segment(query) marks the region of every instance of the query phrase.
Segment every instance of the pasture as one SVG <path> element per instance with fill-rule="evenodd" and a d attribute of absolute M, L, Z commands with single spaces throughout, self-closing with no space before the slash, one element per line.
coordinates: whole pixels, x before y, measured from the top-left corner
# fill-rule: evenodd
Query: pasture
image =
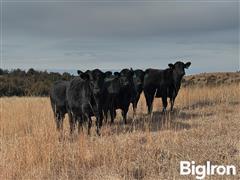
<path fill-rule="evenodd" d="M 238 171 L 238 177 L 223 177 L 213 176 L 212 179 L 239 179 L 240 159 L 240 84 L 233 83 L 229 85 L 194 87 L 187 87 L 181 88 L 175 102 L 175 109 L 173 113 L 162 114 L 161 99 L 154 99 L 154 111 L 152 119 L 146 115 L 147 111 L 144 97 L 142 96 L 138 105 L 136 118 L 132 120 L 132 106 L 128 114 L 128 124 L 124 125 L 119 112 L 114 125 L 103 124 L 100 138 L 95 133 L 95 124 L 91 130 L 91 135 L 87 136 L 86 127 L 84 133 L 78 135 L 77 133 L 70 137 L 68 119 L 64 120 L 64 129 L 62 134 L 56 131 L 55 124 L 49 98 L 31 97 L 21 97 L 1 98 L 0 135 L 0 179 L 186 179 L 179 175 L 179 164 L 181 160 L 196 161 L 199 165 L 209 161 L 215 164 L 232 164 L 236 166 Z"/>

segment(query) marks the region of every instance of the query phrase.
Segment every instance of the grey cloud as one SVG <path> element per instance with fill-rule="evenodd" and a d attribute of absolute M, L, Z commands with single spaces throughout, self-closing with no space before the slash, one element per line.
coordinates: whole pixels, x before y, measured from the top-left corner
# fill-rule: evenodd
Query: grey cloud
<path fill-rule="evenodd" d="M 106 37 L 110 36 L 117 37 L 154 36 L 159 36 L 168 34 L 195 33 L 206 31 L 222 30 L 238 28 L 238 9 L 237 2 L 230 2 L 202 3 L 194 2 L 183 3 L 172 2 L 168 3 L 154 2 L 145 3 L 141 6 L 137 3 L 128 6 L 127 2 L 120 5 L 114 3 L 110 7 L 108 3 L 89 4 L 85 5 L 81 3 L 50 4 L 46 3 L 35 4 L 35 3 L 22 4 L 18 3 L 5 3 L 4 12 L 5 27 L 9 33 L 19 33 L 36 36 L 69 38 L 74 37 L 100 37 Z"/>
<path fill-rule="evenodd" d="M 96 0 L 89 3 L 71 3 L 67 2 L 59 3 L 48 3 L 44 2 L 24 3 L 11 2 L 10 1 L 4 1 L 3 13 L 3 51 L 4 67 L 9 68 L 27 68 L 31 67 L 45 69 L 91 69 L 97 67 L 103 69 L 120 69 L 124 67 L 143 68 L 153 67 L 158 68 L 165 68 L 168 63 L 178 60 L 191 60 L 193 65 L 188 72 L 216 71 L 229 70 L 233 71 L 240 67 L 238 65 L 239 52 L 238 41 L 239 29 L 238 2 L 228 2 L 224 1 L 208 2 L 199 2 L 195 1 L 187 2 L 158 2 L 154 1 L 137 3 L 136 1 L 126 2 L 98 3 Z"/>

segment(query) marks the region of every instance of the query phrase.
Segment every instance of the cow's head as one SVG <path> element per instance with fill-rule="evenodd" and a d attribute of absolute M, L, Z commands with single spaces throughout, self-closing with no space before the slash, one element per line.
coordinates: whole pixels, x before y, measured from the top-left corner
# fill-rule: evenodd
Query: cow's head
<path fill-rule="evenodd" d="M 82 79 L 86 81 L 89 81 L 90 79 L 90 77 L 88 73 L 82 73 L 78 75 L 82 78 L 80 79 Z"/>
<path fill-rule="evenodd" d="M 187 69 L 191 64 L 191 62 L 184 63 L 180 61 L 176 62 L 175 64 L 171 64 L 171 63 L 167 65 L 171 68 L 169 69 L 171 69 L 179 76 L 181 77 L 185 75 L 185 68 Z"/>
<path fill-rule="evenodd" d="M 108 93 L 112 95 L 117 95 L 119 93 L 120 89 L 120 82 L 119 77 L 120 79 L 120 73 L 116 72 L 116 73 L 113 74 L 115 75 L 109 75 L 109 76 L 105 78 L 105 84 L 104 88 L 106 88 Z"/>
<path fill-rule="evenodd" d="M 118 72 L 114 72 L 114 75 L 118 77 L 120 77 L 120 73 Z"/>
<path fill-rule="evenodd" d="M 104 74 L 101 70 L 97 69 L 92 70 L 90 71 L 89 69 L 87 73 L 89 74 L 93 88 L 93 92 L 95 96 L 100 96 L 101 94 L 101 92 L 103 88 L 104 80 L 105 76 L 105 72 Z"/>
<path fill-rule="evenodd" d="M 133 80 L 136 91 L 139 92 L 142 90 L 143 86 L 144 77 L 145 73 L 143 70 L 137 69 L 139 70 L 136 70 L 134 71 Z"/>
<path fill-rule="evenodd" d="M 106 71 L 104 74 L 105 78 L 110 77 L 112 74 L 112 72 L 110 71 Z"/>
<path fill-rule="evenodd" d="M 133 80 L 134 70 L 133 72 L 132 68 L 130 69 L 123 69 L 120 73 L 120 81 L 122 86 L 125 87 L 129 87 L 133 85 Z"/>
<path fill-rule="evenodd" d="M 77 74 L 80 76 L 83 72 L 81 70 L 77 70 Z"/>

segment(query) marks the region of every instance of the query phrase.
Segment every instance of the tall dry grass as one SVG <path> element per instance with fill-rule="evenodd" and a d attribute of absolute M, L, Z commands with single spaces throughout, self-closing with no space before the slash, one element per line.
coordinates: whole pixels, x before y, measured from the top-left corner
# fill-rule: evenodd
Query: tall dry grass
<path fill-rule="evenodd" d="M 48 98 L 24 97 L 1 98 L 0 135 L 0 179 L 183 179 L 187 178 L 179 175 L 179 162 L 182 160 L 193 160 L 197 163 L 204 163 L 208 160 L 215 164 L 233 164 L 237 167 L 239 173 L 240 163 L 240 116 L 239 112 L 240 102 L 240 96 L 239 85 L 233 84 L 227 86 L 192 88 L 185 88 L 181 89 L 175 103 L 175 112 L 164 115 L 159 112 L 162 108 L 160 99 L 154 100 L 154 108 L 155 112 L 151 120 L 146 114 L 145 100 L 142 96 L 139 104 L 136 119 L 132 120 L 132 113 L 131 106 L 128 120 L 129 124 L 124 127 L 120 115 L 113 126 L 104 123 L 101 137 L 97 137 L 94 126 L 90 137 L 85 134 L 69 136 L 69 130 L 67 117 L 64 123 L 64 130 L 61 135 L 56 131 L 53 116 Z M 213 179 L 240 179 L 239 175 L 236 177 L 224 177 L 214 176 Z"/>

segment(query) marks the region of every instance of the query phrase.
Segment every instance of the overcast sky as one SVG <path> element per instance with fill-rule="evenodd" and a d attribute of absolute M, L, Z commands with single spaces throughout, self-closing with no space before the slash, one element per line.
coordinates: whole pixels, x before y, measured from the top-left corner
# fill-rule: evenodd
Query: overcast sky
<path fill-rule="evenodd" d="M 81 69 L 83 70 L 96 68 L 105 69 L 120 69 L 125 67 L 140 68 L 166 68 L 168 63 L 180 60 L 185 62 L 190 60 L 192 64 L 187 73 L 194 73 L 216 71 L 235 71 L 239 69 L 239 1 L 233 1 L 220 0 L 212 1 L 203 0 L 173 1 L 160 1 L 155 0 L 145 1 L 128 0 L 123 1 L 117 0 L 67 1 L 34 0 L 24 1 L 16 1 L 8 0 L 3 2 L 1 14 L 2 22 L 3 44 L 2 67 L 6 69 L 19 68 L 27 69 L 31 67 L 38 69 L 67 70 Z"/>

